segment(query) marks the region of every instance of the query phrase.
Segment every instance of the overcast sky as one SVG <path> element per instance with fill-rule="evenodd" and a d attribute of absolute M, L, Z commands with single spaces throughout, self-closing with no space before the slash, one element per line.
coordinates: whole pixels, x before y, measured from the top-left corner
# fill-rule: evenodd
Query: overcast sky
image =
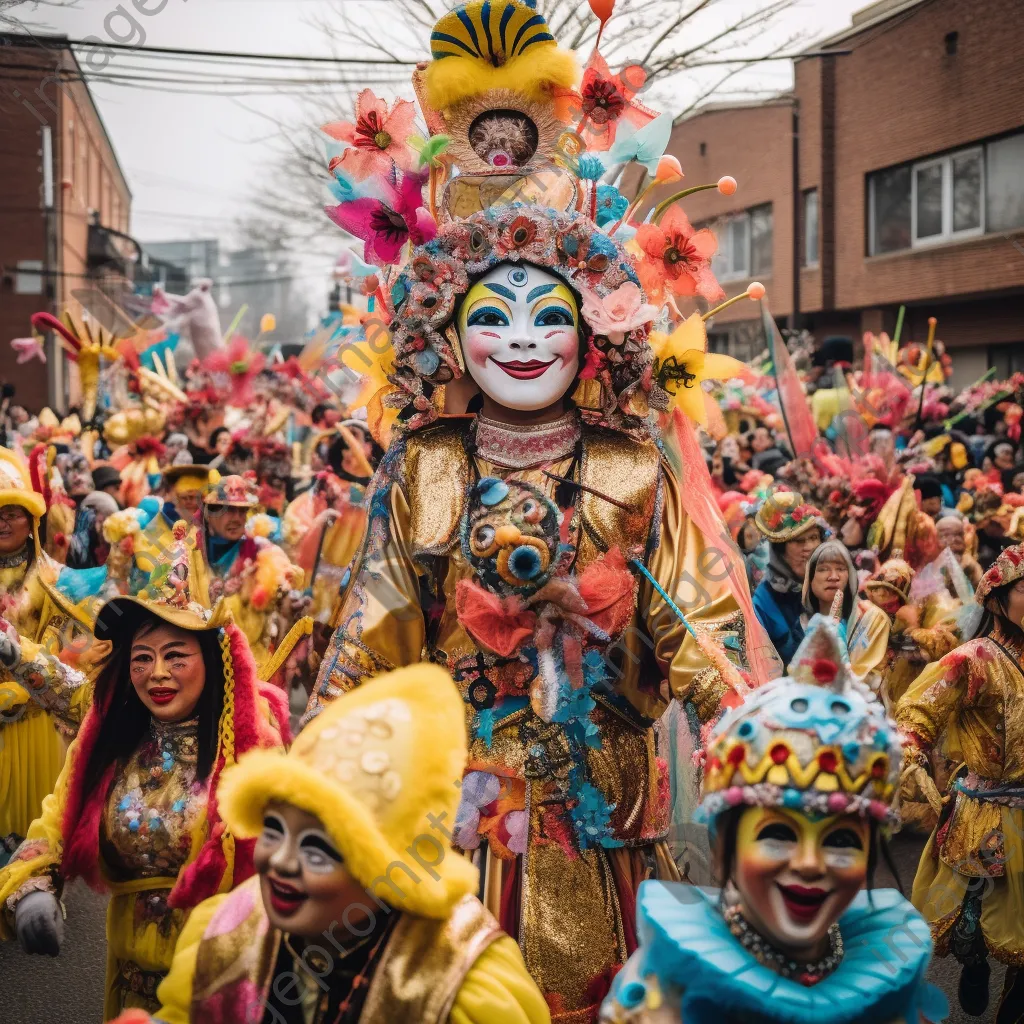
<path fill-rule="evenodd" d="M 177 94 L 159 86 L 146 90 L 103 83 L 92 88 L 133 193 L 132 233 L 142 241 L 203 237 L 230 238 L 233 221 L 245 213 L 248 196 L 267 184 L 266 165 L 276 130 L 260 113 L 293 123 L 297 132 L 308 130 L 311 113 L 303 111 L 301 101 L 290 96 L 259 94 L 244 99 Z M 167 0 L 164 8 L 149 18 L 137 18 L 146 30 L 145 45 L 256 52 L 330 55 L 329 43 L 313 28 L 313 21 L 344 6 L 372 24 L 385 19 L 390 0 Z M 806 31 L 812 40 L 847 26 L 851 12 L 865 6 L 865 0 L 801 0 L 778 32 Z M 105 21 L 117 9 L 119 0 L 77 0 L 77 8 L 51 12 L 44 17 L 47 27 L 76 39 L 92 36 L 106 37 Z M 761 64 L 745 75 L 744 85 L 779 91 L 792 82 L 789 62 Z M 119 53 L 107 70 L 137 62 L 131 53 Z M 161 0 L 136 0 L 144 9 L 159 10 Z M 753 0 L 719 0 L 723 7 L 738 3 L 748 8 Z M 337 231 L 325 220 L 325 239 Z M 768 36 L 763 42 L 769 51 L 774 41 Z M 352 111 L 340 110 L 336 116 L 347 118 Z M 29 4 L 21 5 L 27 17 Z"/>

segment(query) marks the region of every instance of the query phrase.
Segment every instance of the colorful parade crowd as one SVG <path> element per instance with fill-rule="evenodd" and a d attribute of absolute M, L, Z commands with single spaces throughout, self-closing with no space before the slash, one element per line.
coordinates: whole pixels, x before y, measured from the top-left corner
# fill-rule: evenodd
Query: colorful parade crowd
<path fill-rule="evenodd" d="M 222 331 L 207 283 L 131 315 L 98 290 L 78 292 L 73 310 L 35 316 L 17 358 L 41 358 L 49 334 L 77 365 L 78 406 L 65 418 L 3 399 L 0 504 L 0 938 L 53 958 L 56 983 L 79 880 L 108 895 L 105 1019 L 127 1024 L 680 1022 L 941 1022 L 948 1000 L 925 977 L 933 956 L 958 960 L 962 1009 L 1007 1024 L 1024 1018 L 1024 468 L 1020 428 L 1024 375 L 957 388 L 934 322 L 926 340 L 867 334 L 863 339 L 780 337 L 759 284 L 728 300 L 713 274 L 714 232 L 692 226 L 679 203 L 697 189 L 738 190 L 733 178 L 682 188 L 683 168 L 665 152 L 673 120 L 643 104 L 643 68 L 610 69 L 599 48 L 615 3 L 590 0 L 603 34 L 587 60 L 561 47 L 533 0 L 471 0 L 443 17 L 412 80 L 419 106 L 360 93 L 354 118 L 324 125 L 331 220 L 364 244 L 339 265 L 359 302 L 336 309 L 287 356 L 266 316 L 258 338 Z M 765 351 L 747 364 L 709 351 L 705 323 L 737 301 L 763 311 Z M 929 835 L 909 896 L 874 883 L 898 828 Z M 646 183 L 632 200 L 613 184 L 622 165 L 639 165 Z M 1007 966 L 998 1006 L 988 1007 L 992 963 Z M 4 977 L 0 1003 L 17 1007 L 19 978 Z"/>

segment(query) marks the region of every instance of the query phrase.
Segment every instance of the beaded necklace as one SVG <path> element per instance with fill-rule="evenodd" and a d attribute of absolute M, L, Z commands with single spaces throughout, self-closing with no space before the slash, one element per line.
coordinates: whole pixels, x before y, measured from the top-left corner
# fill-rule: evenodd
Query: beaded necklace
<path fill-rule="evenodd" d="M 747 922 L 738 904 L 723 907 L 721 912 L 732 934 L 759 963 L 783 977 L 792 979 L 805 986 L 813 986 L 834 972 L 841 962 L 844 954 L 844 947 L 838 923 L 833 923 L 828 930 L 830 952 L 819 960 L 806 963 L 797 962 L 766 939 Z"/>

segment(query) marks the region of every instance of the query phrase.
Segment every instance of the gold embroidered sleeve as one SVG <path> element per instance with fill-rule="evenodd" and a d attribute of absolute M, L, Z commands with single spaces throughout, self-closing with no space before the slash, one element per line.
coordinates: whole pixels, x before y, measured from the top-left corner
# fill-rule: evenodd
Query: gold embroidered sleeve
<path fill-rule="evenodd" d="M 307 723 L 328 703 L 341 694 L 361 684 L 364 679 L 421 660 L 425 636 L 424 618 L 420 604 L 419 580 L 409 541 L 410 506 L 399 483 L 390 483 L 388 495 L 375 497 L 363 550 L 356 564 L 352 581 L 342 601 L 339 622 L 323 661 L 304 719 Z"/>
<path fill-rule="evenodd" d="M 667 471 L 664 480 L 660 543 L 651 558 L 647 568 L 692 624 L 703 629 L 711 640 L 726 648 L 732 660 L 737 660 L 743 637 L 742 615 L 728 584 L 727 564 L 721 545 L 728 543 L 728 538 L 704 537 L 682 508 L 678 481 Z M 657 662 L 668 681 L 673 696 L 693 703 L 702 721 L 708 721 L 718 714 L 721 698 L 727 688 L 718 671 L 711 666 L 684 625 L 665 601 L 649 583 L 643 582 L 639 594 L 639 606 L 654 644 Z"/>
<path fill-rule="evenodd" d="M 34 703 L 49 712 L 67 734 L 74 735 L 88 707 L 90 696 L 90 689 L 85 673 L 66 664 L 39 644 L 10 632 L 0 635 L 0 664 L 10 679 L 0 684 L 0 721 L 17 720 Z"/>
<path fill-rule="evenodd" d="M 947 724 L 957 712 L 973 673 L 983 673 L 982 666 L 970 664 L 970 653 L 964 648 L 977 646 L 972 643 L 961 648 L 925 668 L 900 699 L 895 709 L 894 717 L 901 730 L 913 737 L 920 749 L 930 750 Z"/>

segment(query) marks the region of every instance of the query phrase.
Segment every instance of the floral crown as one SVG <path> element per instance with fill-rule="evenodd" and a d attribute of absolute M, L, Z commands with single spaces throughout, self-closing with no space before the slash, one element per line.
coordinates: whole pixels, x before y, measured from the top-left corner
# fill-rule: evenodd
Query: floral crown
<path fill-rule="evenodd" d="M 535 265 L 560 276 L 584 298 L 581 309 L 588 351 L 582 378 L 600 380 L 605 400 L 601 413 L 619 427 L 644 418 L 651 409 L 667 405 L 667 395 L 653 382 L 653 354 L 646 340 L 657 309 L 645 303 L 631 255 L 586 217 L 514 203 L 492 207 L 442 228 L 433 240 L 414 250 L 410 262 L 392 286 L 390 297 L 395 313 L 391 326 L 395 369 L 390 379 L 401 391 L 391 399 L 404 409 L 401 417 L 411 430 L 427 424 L 438 415 L 431 399 L 433 388 L 462 377 L 464 366 L 453 322 L 460 300 L 468 292 L 471 282 L 503 263 Z M 602 301 L 612 296 L 632 298 L 632 312 L 610 311 Z M 605 334 L 598 331 L 611 325 L 621 329 Z"/>
<path fill-rule="evenodd" d="M 902 750 L 897 727 L 877 700 L 867 698 L 852 688 L 852 679 L 837 626 L 828 616 L 815 616 L 791 666 L 790 674 L 755 690 L 741 704 L 725 715 L 709 739 L 699 817 L 709 822 L 728 809 L 740 806 L 784 807 L 814 815 L 855 814 L 891 825 L 899 820 L 893 808 Z"/>
<path fill-rule="evenodd" d="M 793 492 L 781 492 L 769 496 L 758 511 L 755 520 L 757 527 L 770 541 L 784 541 L 793 539 L 814 526 L 824 527 L 824 521 L 821 511 L 815 506 L 804 501 L 800 494 Z"/>
<path fill-rule="evenodd" d="M 1018 544 L 1004 550 L 984 575 L 976 590 L 975 598 L 979 604 L 984 605 L 993 590 L 1024 578 L 1024 544 Z"/>

